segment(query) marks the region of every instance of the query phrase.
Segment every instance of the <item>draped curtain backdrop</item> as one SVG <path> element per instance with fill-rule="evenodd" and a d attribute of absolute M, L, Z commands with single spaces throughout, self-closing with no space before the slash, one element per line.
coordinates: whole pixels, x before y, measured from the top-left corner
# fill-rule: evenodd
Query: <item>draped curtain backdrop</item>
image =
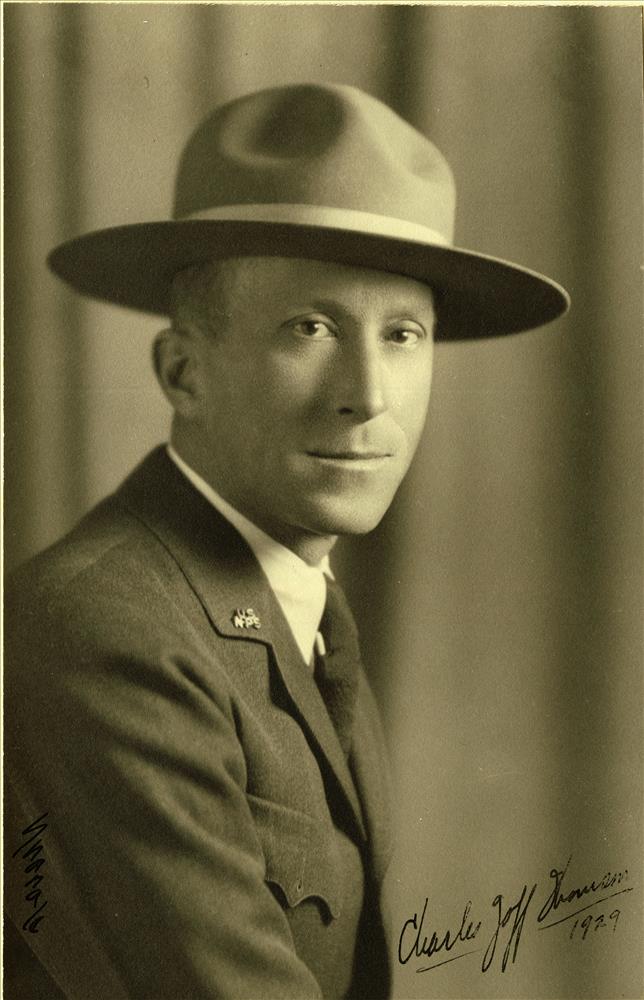
<path fill-rule="evenodd" d="M 453 166 L 459 188 L 458 243 L 522 262 L 558 278 L 573 294 L 570 314 L 549 328 L 491 343 L 439 345 L 427 431 L 414 467 L 385 520 L 372 536 L 340 544 L 335 564 L 356 609 L 368 668 L 382 706 L 395 763 L 399 846 L 390 883 L 394 937 L 428 898 L 426 932 L 458 931 L 466 901 L 485 927 L 469 947 L 484 947 L 496 925 L 493 897 L 502 892 L 506 907 L 517 901 L 524 885 L 539 884 L 514 961 L 499 971 L 510 927 L 503 929 L 494 966 L 483 975 L 480 952 L 423 973 L 415 971 L 458 952 L 395 964 L 397 997 L 640 997 L 641 993 L 641 465 L 641 316 L 640 293 L 641 13 L 637 8 L 415 5 L 194 5 L 116 4 L 5 5 L 5 446 L 6 564 L 9 568 L 59 536 L 168 432 L 168 412 L 150 372 L 149 344 L 159 322 L 121 309 L 81 300 L 50 276 L 43 262 L 50 247 L 89 229 L 168 216 L 177 153 L 193 127 L 213 105 L 264 86 L 297 81 L 334 81 L 356 85 L 383 99 L 436 141 Z M 632 891 L 605 905 L 622 909 L 616 925 L 570 936 L 573 920 L 542 931 L 534 916 L 553 886 L 548 872 L 569 859 L 568 888 L 626 869 Z"/>

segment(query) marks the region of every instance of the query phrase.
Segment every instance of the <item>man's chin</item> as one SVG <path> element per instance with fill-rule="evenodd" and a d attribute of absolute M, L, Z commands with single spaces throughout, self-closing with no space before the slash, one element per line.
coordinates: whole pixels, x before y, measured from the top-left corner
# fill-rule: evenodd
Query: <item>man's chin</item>
<path fill-rule="evenodd" d="M 351 503 L 327 503 L 317 509 L 314 516 L 307 519 L 309 528 L 319 535 L 331 536 L 364 535 L 375 529 L 382 519 L 391 502 L 375 504 L 357 500 Z"/>

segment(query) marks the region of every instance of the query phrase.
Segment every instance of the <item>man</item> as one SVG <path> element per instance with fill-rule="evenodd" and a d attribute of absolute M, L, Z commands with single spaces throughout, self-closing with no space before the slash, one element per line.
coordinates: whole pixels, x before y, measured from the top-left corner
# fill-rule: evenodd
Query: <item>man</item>
<path fill-rule="evenodd" d="M 385 753 L 376 710 L 359 659 L 355 628 L 327 558 L 338 535 L 368 532 L 380 521 L 409 466 L 422 430 L 429 398 L 434 339 L 504 334 L 548 321 L 566 309 L 566 295 L 554 282 L 516 266 L 451 247 L 455 195 L 449 167 L 433 145 L 377 100 L 347 86 L 276 87 L 220 107 L 198 128 L 184 151 L 178 177 L 174 221 L 122 227 L 84 236 L 53 251 L 51 267 L 81 292 L 172 317 L 154 344 L 155 371 L 173 410 L 171 445 L 156 450 L 64 540 L 21 570 L 7 600 L 7 884 L 10 941 L 18 954 L 11 995 L 118 998 L 285 997 L 383 997 L 389 994 L 389 969 L 380 893 L 391 851 Z"/>

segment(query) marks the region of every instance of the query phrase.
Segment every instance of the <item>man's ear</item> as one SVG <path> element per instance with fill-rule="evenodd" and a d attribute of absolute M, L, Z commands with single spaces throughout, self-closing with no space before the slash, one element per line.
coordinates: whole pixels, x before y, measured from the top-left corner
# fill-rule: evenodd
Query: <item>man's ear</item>
<path fill-rule="evenodd" d="M 196 339 L 190 332 L 168 328 L 157 334 L 152 345 L 152 357 L 155 374 L 164 394 L 174 409 L 176 414 L 185 418 L 193 418 L 196 414 L 199 401 L 199 382 L 198 373 L 199 369 Z"/>

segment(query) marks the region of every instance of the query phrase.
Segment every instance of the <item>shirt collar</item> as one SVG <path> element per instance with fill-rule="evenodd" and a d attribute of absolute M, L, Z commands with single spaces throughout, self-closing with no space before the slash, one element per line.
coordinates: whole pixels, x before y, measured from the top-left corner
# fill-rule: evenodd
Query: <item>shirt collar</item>
<path fill-rule="evenodd" d="M 168 443 L 167 452 L 172 461 L 192 484 L 239 532 L 252 550 L 269 582 L 281 607 L 306 664 L 312 663 L 313 651 L 326 599 L 326 576 L 333 577 L 327 555 L 317 565 L 311 566 L 289 549 L 265 533 L 231 505 L 180 457 L 172 445 Z"/>

